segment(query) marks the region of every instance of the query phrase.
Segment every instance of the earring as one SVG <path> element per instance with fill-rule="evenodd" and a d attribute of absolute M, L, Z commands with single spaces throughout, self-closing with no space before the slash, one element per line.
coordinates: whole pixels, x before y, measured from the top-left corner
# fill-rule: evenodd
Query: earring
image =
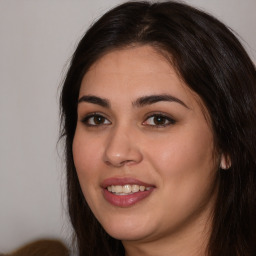
<path fill-rule="evenodd" d="M 229 156 L 222 154 L 221 157 L 220 165 L 220 169 L 225 170 L 229 169 L 231 166 L 231 161 Z"/>
<path fill-rule="evenodd" d="M 227 170 L 232 166 L 223 165 L 221 162 L 220 167 L 220 169 L 223 170 Z"/>

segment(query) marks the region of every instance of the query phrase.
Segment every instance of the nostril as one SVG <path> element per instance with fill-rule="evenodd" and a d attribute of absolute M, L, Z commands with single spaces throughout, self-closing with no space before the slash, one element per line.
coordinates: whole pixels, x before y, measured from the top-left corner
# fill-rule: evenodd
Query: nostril
<path fill-rule="evenodd" d="M 129 165 L 133 163 L 135 163 L 135 161 L 131 160 L 126 160 L 118 162 L 108 161 L 108 160 L 104 162 L 109 166 L 113 166 L 120 167 L 124 165 Z"/>
<path fill-rule="evenodd" d="M 123 161 L 119 164 L 122 165 L 130 165 L 136 163 L 136 161 L 132 160 L 127 160 Z"/>

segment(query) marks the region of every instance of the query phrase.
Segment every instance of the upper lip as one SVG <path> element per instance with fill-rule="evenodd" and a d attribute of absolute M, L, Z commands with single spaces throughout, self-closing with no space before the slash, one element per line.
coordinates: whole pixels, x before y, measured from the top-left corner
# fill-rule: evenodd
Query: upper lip
<path fill-rule="evenodd" d="M 101 184 L 102 189 L 103 188 L 107 188 L 108 186 L 115 185 L 121 185 L 123 186 L 128 184 L 131 185 L 138 185 L 148 187 L 154 187 L 154 185 L 144 182 L 134 178 L 128 177 L 112 177 L 104 180 L 103 181 Z"/>

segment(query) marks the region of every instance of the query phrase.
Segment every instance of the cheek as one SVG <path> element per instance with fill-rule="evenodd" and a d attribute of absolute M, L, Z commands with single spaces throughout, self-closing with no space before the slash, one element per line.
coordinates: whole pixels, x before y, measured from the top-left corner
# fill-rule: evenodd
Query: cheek
<path fill-rule="evenodd" d="M 211 133 L 202 131 L 198 133 L 184 133 L 180 135 L 176 133 L 174 137 L 170 136 L 169 140 L 162 140 L 154 147 L 147 151 L 149 161 L 151 166 L 154 166 L 154 170 L 156 170 L 160 179 L 158 179 L 160 185 L 162 202 L 158 209 L 165 209 L 166 215 L 165 214 L 166 221 L 177 220 L 177 224 L 185 218 L 192 216 L 199 209 L 203 209 L 205 205 L 212 202 L 212 197 L 215 186 L 216 169 L 217 169 L 216 165 L 213 159 L 213 142 Z"/>
<path fill-rule="evenodd" d="M 97 139 L 93 139 L 88 136 L 85 136 L 83 132 L 78 129 L 75 134 L 72 147 L 74 162 L 79 181 L 84 196 L 91 209 L 94 209 L 95 207 L 94 203 L 97 202 L 97 194 L 102 193 L 99 190 L 99 183 L 97 179 L 97 170 L 102 169 L 98 166 L 100 162 L 100 154 L 99 149 L 101 148 L 97 142 Z"/>
<path fill-rule="evenodd" d="M 78 129 L 75 134 L 72 147 L 74 162 L 78 176 L 80 182 L 83 187 L 85 182 L 86 183 L 90 183 L 90 182 L 95 176 L 95 171 L 97 164 L 97 163 L 101 162 L 99 160 L 100 153 L 99 155 L 99 149 L 102 147 L 99 147 L 97 141 L 93 139 L 93 143 L 91 142 L 91 138 L 83 135 L 82 134 Z"/>
<path fill-rule="evenodd" d="M 190 176 L 192 179 L 207 176 L 211 173 L 215 167 L 213 156 L 213 149 L 214 151 L 212 135 L 209 129 L 202 129 L 195 130 L 191 129 L 187 129 L 188 131 L 180 133 L 174 133 L 169 135 L 168 139 L 164 138 L 153 144 L 156 146 L 150 148 L 148 144 L 147 148 L 147 152 L 148 158 L 155 169 L 159 171 L 163 176 L 168 177 L 173 181 L 175 177 L 175 182 L 179 181 L 184 183 L 188 181 Z"/>

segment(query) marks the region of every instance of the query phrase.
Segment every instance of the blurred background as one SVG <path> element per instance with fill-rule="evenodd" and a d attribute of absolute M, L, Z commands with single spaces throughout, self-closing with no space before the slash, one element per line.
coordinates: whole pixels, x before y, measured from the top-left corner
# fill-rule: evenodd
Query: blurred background
<path fill-rule="evenodd" d="M 6 253 L 32 240 L 43 238 L 57 238 L 69 245 L 71 231 L 66 213 L 64 165 L 61 142 L 58 144 L 59 128 L 59 111 L 58 100 L 61 82 L 67 69 L 67 65 L 76 45 L 90 24 L 106 11 L 112 7 L 125 1 L 110 0 L 0 0 L 0 252 Z M 256 64 L 256 35 L 255 31 L 256 19 L 256 0 L 188 0 L 184 2 L 200 8 L 214 15 L 238 33 L 242 42 Z"/>

